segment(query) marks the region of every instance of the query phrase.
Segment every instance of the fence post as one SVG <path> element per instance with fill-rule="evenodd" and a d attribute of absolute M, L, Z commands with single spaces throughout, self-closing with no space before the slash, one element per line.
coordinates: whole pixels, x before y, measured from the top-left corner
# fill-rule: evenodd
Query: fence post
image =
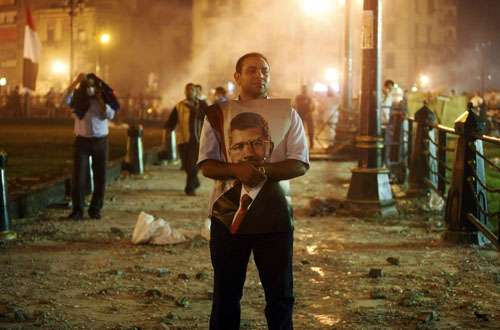
<path fill-rule="evenodd" d="M 162 145 L 164 149 L 159 153 L 159 156 L 160 160 L 165 160 L 169 162 L 172 162 L 177 160 L 176 144 L 176 134 L 174 130 L 170 130 L 166 128 L 163 129 L 162 140 Z"/>
<path fill-rule="evenodd" d="M 488 211 L 487 198 L 487 192 L 478 181 L 485 182 L 485 171 L 484 160 L 477 153 L 483 154 L 483 142 L 474 137 L 484 133 L 486 129 L 486 122 L 479 117 L 474 111 L 472 104 L 468 104 L 468 110 L 458 117 L 455 123 L 455 131 L 460 134 L 457 144 L 455 160 L 453 168 L 452 181 L 448 194 L 446 202 L 445 222 L 447 223 L 447 230 L 445 234 L 445 239 L 456 243 L 477 244 L 482 245 L 487 242 L 484 237 L 467 219 L 467 214 L 470 213 L 476 217 L 484 225 L 488 226 L 488 216 L 481 209 Z"/>
<path fill-rule="evenodd" d="M 8 204 L 7 180 L 6 179 L 5 171 L 7 159 L 7 155 L 4 151 L 0 151 L 0 240 L 11 240 L 16 238 L 17 234 L 10 230 L 10 222 Z"/>
<path fill-rule="evenodd" d="M 126 161 L 126 168 L 130 173 L 135 174 L 143 174 L 144 170 L 142 136 L 143 138 L 143 129 L 142 125 L 131 125 L 128 130 L 127 150 Z"/>
<path fill-rule="evenodd" d="M 441 195 L 442 196 L 446 196 L 446 180 L 447 152 L 447 132 L 443 130 L 438 130 L 438 141 L 439 147 L 437 151 L 438 167 L 438 184 L 437 188 Z"/>
<path fill-rule="evenodd" d="M 424 106 L 415 113 L 415 121 L 417 125 L 415 136 L 411 150 L 409 169 L 409 187 L 406 193 L 407 196 L 418 196 L 427 194 L 429 188 L 424 180 L 431 178 L 430 171 L 432 164 L 429 164 L 429 157 L 425 155 L 426 150 L 432 153 L 433 148 L 429 148 L 430 143 L 429 138 L 430 132 L 434 133 L 432 126 L 435 124 L 436 120 L 435 114 L 427 106 L 424 102 Z"/>

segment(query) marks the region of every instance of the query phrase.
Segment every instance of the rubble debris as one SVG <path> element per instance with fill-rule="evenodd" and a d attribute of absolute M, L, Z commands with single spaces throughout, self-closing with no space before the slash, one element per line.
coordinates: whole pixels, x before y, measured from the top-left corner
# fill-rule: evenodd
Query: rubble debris
<path fill-rule="evenodd" d="M 393 265 L 397 265 L 398 266 L 400 265 L 400 261 L 399 258 L 395 257 L 389 257 L 385 260 L 389 263 Z"/>
<path fill-rule="evenodd" d="M 178 279 L 183 280 L 189 280 L 189 275 L 188 275 L 184 273 L 180 273 L 178 276 Z"/>
<path fill-rule="evenodd" d="M 157 289 L 149 289 L 145 292 L 145 296 L 149 298 L 160 298 L 162 295 L 161 291 Z"/>
<path fill-rule="evenodd" d="M 206 272 L 202 271 L 200 272 L 198 272 L 195 276 L 195 278 L 199 280 L 203 280 L 208 278 L 208 274 Z"/>
<path fill-rule="evenodd" d="M 383 272 L 382 269 L 373 268 L 369 270 L 368 276 L 371 278 L 381 278 L 383 276 Z"/>
<path fill-rule="evenodd" d="M 480 321 L 489 321 L 489 316 L 488 314 L 481 311 L 474 311 L 474 314 L 477 320 Z"/>
<path fill-rule="evenodd" d="M 176 305 L 180 307 L 187 308 L 191 307 L 190 306 L 190 303 L 187 297 L 182 297 L 176 300 Z"/>
<path fill-rule="evenodd" d="M 308 214 L 312 217 L 317 217 L 326 216 L 334 214 L 339 207 L 339 202 L 331 198 L 322 199 L 322 198 L 315 197 L 310 200 Z"/>
<path fill-rule="evenodd" d="M 371 299 L 387 299 L 387 296 L 385 292 L 381 289 L 374 289 L 370 294 Z"/>
<path fill-rule="evenodd" d="M 169 273 L 170 275 L 170 270 L 168 268 L 162 267 L 158 269 L 158 271 L 157 276 L 160 277 L 164 277 L 168 275 Z"/>

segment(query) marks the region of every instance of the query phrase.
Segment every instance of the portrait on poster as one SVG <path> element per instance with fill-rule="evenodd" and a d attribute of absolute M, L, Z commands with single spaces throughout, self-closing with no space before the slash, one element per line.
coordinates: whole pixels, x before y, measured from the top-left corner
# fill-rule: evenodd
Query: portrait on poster
<path fill-rule="evenodd" d="M 230 101 L 222 106 L 223 118 L 223 136 L 225 148 L 225 157 L 228 162 L 235 162 L 248 161 L 263 162 L 270 161 L 273 151 L 278 145 L 284 141 L 286 133 L 290 127 L 291 119 L 291 107 L 289 99 L 258 99 L 243 102 L 238 100 Z M 252 148 L 254 158 L 244 159 L 244 157 L 250 157 L 243 151 L 247 148 Z"/>

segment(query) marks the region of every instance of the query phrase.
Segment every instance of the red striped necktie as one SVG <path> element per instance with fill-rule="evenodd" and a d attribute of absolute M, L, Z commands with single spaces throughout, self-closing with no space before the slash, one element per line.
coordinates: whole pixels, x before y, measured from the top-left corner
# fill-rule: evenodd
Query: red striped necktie
<path fill-rule="evenodd" d="M 248 208 L 252 201 L 252 199 L 248 194 L 244 194 L 241 198 L 240 203 L 240 208 L 235 217 L 235 219 L 232 224 L 230 230 L 232 234 L 235 234 L 238 230 L 239 227 L 244 219 L 245 216 L 248 210 Z"/>

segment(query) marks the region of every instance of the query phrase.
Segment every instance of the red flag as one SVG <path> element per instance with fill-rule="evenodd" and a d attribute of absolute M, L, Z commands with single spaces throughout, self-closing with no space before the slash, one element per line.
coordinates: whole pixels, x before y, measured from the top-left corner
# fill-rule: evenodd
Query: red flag
<path fill-rule="evenodd" d="M 40 57 L 41 51 L 41 44 L 35 29 L 34 22 L 32 16 L 31 9 L 28 7 L 26 7 L 26 21 L 24 41 L 23 64 L 23 86 L 28 89 L 34 91 L 36 87 L 36 81 L 38 70 L 38 65 Z"/>

